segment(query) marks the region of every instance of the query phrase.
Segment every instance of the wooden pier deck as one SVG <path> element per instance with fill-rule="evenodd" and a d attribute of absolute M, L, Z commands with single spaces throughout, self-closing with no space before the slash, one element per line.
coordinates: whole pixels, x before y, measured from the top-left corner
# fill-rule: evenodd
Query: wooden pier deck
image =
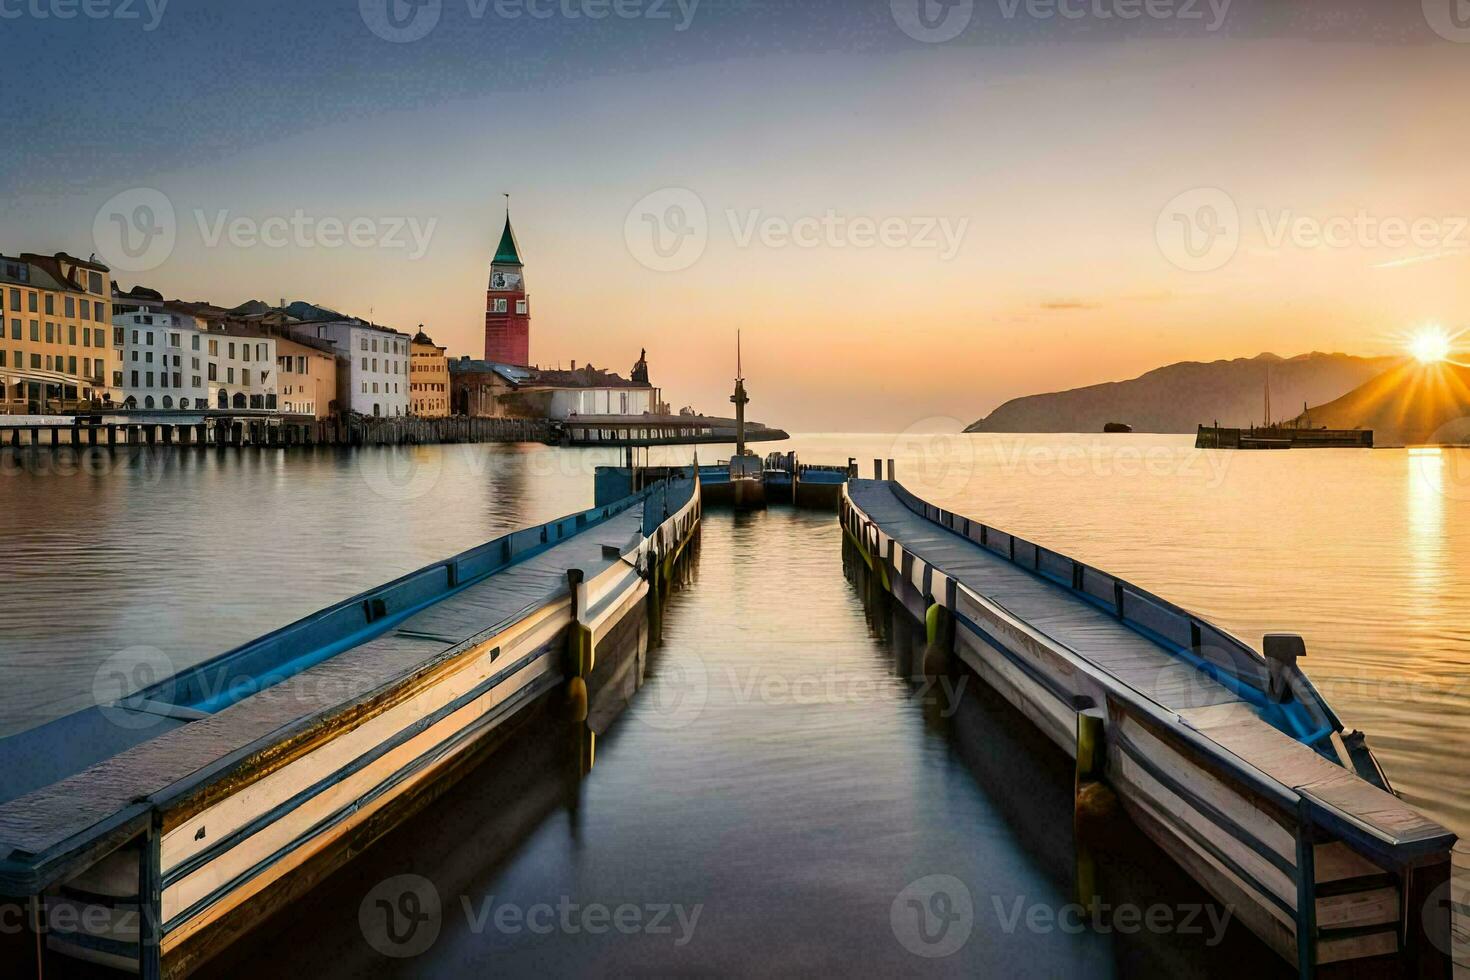
<path fill-rule="evenodd" d="M 850 480 L 840 516 L 847 533 L 886 591 L 931 628 L 931 642 L 943 645 L 1079 761 L 1079 779 L 1101 776 L 1142 830 L 1306 976 L 1327 963 L 1374 958 L 1402 960 L 1416 975 L 1450 976 L 1448 911 L 1435 908 L 1431 896 L 1447 882 L 1454 835 L 1394 796 L 1359 732 L 1347 732 L 1292 658 L 1270 660 L 1210 623 L 1122 580 L 1028 541 L 925 503 L 891 480 Z M 951 622 L 948 642 L 934 625 Z M 1084 746 L 1090 731 L 1104 744 Z"/>
<path fill-rule="evenodd" d="M 563 685 L 585 719 L 590 686 L 647 645 L 650 626 L 644 602 L 699 524 L 698 480 L 661 482 L 618 503 L 513 533 L 329 608 L 181 673 L 116 704 L 102 705 L 0 744 L 0 770 L 48 748 L 45 764 L 31 764 L 15 797 L 0 805 L 0 894 L 29 898 L 39 915 L 32 927 L 52 950 L 152 976 L 185 974 L 425 801 L 508 720 Z"/>

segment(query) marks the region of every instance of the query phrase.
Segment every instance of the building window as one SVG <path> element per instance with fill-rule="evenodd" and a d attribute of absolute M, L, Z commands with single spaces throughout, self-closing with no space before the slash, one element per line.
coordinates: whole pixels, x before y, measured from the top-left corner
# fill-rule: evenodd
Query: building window
<path fill-rule="evenodd" d="M 94 313 L 93 320 L 99 322 L 105 322 L 106 318 L 104 314 L 104 304 L 100 300 L 93 303 L 94 309 Z"/>
<path fill-rule="evenodd" d="M 528 301 L 523 299 L 516 301 L 516 314 L 524 315 L 528 313 Z"/>
<path fill-rule="evenodd" d="M 139 372 L 135 370 L 130 372 L 131 380 L 130 387 L 136 388 L 139 387 Z"/>
<path fill-rule="evenodd" d="M 72 324 L 67 325 L 68 345 L 72 346 L 76 345 L 76 326 Z"/>
<path fill-rule="evenodd" d="M 22 320 L 13 318 L 11 321 L 11 339 L 16 340 L 22 339 Z"/>
<path fill-rule="evenodd" d="M 44 302 L 45 313 L 49 315 L 54 315 L 55 312 L 54 295 L 50 294 L 47 294 Z"/>
<path fill-rule="evenodd" d="M 218 356 L 218 341 L 214 339 L 210 339 L 208 347 L 208 352 L 210 356 Z"/>
<path fill-rule="evenodd" d="M 507 313 L 507 300 L 503 298 L 493 299 L 492 313 Z"/>
<path fill-rule="evenodd" d="M 151 409 L 155 407 L 155 401 L 153 395 L 149 395 L 145 397 L 145 408 Z"/>
<path fill-rule="evenodd" d="M 88 275 L 89 291 L 95 294 L 101 294 L 103 287 L 103 283 L 101 273 L 92 270 Z"/>
<path fill-rule="evenodd" d="M 173 401 L 171 396 L 163 396 L 162 401 L 162 407 L 165 409 L 171 409 L 173 406 Z"/>
<path fill-rule="evenodd" d="M 195 333 L 191 338 L 191 348 L 196 351 L 200 350 L 200 337 Z"/>

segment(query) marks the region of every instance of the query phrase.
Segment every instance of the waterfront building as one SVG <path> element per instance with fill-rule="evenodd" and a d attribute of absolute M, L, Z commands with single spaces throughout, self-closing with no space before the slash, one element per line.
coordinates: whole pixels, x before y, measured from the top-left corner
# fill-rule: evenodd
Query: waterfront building
<path fill-rule="evenodd" d="M 194 316 L 168 309 L 160 293 L 139 286 L 124 294 L 113 288 L 112 347 L 118 358 L 119 367 L 114 373 L 111 386 L 112 402 L 124 408 L 175 410 L 204 410 L 210 407 L 208 348 L 208 333 L 203 323 Z"/>
<path fill-rule="evenodd" d="M 462 356 L 448 361 L 452 410 L 453 414 L 476 418 L 494 418 L 507 417 L 501 402 L 502 397 L 515 390 L 517 385 L 531 376 L 531 369 Z"/>
<path fill-rule="evenodd" d="M 77 259 L 63 252 L 52 255 L 24 253 L 17 257 L 0 255 L 0 378 L 0 412 L 34 414 L 71 409 L 103 402 L 119 365 L 109 336 L 112 318 L 109 267 L 94 261 Z"/>
<path fill-rule="evenodd" d="M 306 337 L 328 342 L 343 359 L 337 368 L 338 409 L 376 417 L 401 417 L 409 414 L 410 351 L 411 338 L 406 334 L 353 317 L 343 317 L 339 319 L 296 323 L 287 328 L 293 337 Z"/>
<path fill-rule="evenodd" d="M 412 339 L 410 365 L 410 410 L 413 415 L 428 418 L 444 417 L 450 414 L 449 407 L 450 390 L 448 360 L 446 356 L 446 348 L 438 346 L 429 338 L 420 325 L 420 329 Z"/>
<path fill-rule="evenodd" d="M 491 267 L 488 286 L 485 325 L 485 362 L 524 366 L 529 364 L 530 310 L 522 260 L 507 208 L 505 224 Z"/>
<path fill-rule="evenodd" d="M 278 389 L 275 369 L 277 338 L 249 327 L 227 321 L 207 335 L 209 404 L 216 410 L 278 411 Z"/>
<path fill-rule="evenodd" d="M 330 418 L 336 412 L 338 385 L 338 358 L 332 345 L 327 341 L 304 337 L 277 336 L 276 341 L 277 381 L 280 407 L 282 413 L 311 416 L 318 420 Z"/>
<path fill-rule="evenodd" d="M 648 382 L 646 362 L 641 358 L 634 374 L 641 374 L 641 380 L 631 380 L 587 364 L 578 368 L 574 361 L 571 370 L 541 370 L 463 357 L 449 363 L 454 412 L 478 417 L 546 418 L 563 421 L 582 415 L 645 415 L 663 410 L 660 391 Z"/>

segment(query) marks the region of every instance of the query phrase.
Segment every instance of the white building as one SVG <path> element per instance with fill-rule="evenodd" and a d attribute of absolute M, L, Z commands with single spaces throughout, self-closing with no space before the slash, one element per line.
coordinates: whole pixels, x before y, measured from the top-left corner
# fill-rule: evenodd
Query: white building
<path fill-rule="evenodd" d="M 347 410 L 369 416 L 394 417 L 409 415 L 410 335 L 355 319 L 322 322 L 306 322 L 290 327 L 293 334 L 329 341 L 347 363 L 338 363 L 338 403 Z"/>
<path fill-rule="evenodd" d="M 212 331 L 207 334 L 209 403 L 213 409 L 246 409 L 272 412 L 277 410 L 276 341 L 273 336 L 235 328 L 227 328 L 221 331 Z"/>
<path fill-rule="evenodd" d="M 141 305 L 129 312 L 115 312 L 113 318 L 113 346 L 120 354 L 121 366 L 113 378 L 113 400 L 123 406 L 141 409 L 202 410 L 210 407 L 210 392 L 204 381 L 208 372 L 206 333 L 194 317 L 162 311 L 159 307 Z"/>

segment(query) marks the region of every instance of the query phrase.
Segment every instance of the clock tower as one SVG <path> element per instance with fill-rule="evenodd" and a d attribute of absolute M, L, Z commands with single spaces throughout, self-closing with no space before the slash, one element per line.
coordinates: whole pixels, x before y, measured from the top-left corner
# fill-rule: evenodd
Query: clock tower
<path fill-rule="evenodd" d="M 505 226 L 492 262 L 488 284 L 485 326 L 485 357 L 487 361 L 523 366 L 529 365 L 529 342 L 530 322 L 529 299 L 526 289 L 523 266 L 507 209 Z"/>

